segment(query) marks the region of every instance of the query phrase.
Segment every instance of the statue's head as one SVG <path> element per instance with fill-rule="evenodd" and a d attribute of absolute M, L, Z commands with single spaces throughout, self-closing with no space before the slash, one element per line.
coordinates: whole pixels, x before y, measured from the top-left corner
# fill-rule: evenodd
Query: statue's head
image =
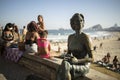
<path fill-rule="evenodd" d="M 75 13 L 70 20 L 71 28 L 76 31 L 77 30 L 81 30 L 84 26 L 84 16 L 82 14 L 76 13 Z"/>

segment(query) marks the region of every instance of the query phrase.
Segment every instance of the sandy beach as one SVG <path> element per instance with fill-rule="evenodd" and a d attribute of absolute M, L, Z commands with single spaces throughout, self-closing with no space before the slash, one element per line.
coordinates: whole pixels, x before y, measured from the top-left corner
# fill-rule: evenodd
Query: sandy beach
<path fill-rule="evenodd" d="M 110 61 L 112 64 L 112 61 L 115 55 L 117 55 L 119 60 L 120 60 L 120 40 L 118 40 L 120 37 L 120 32 L 111 32 L 111 35 L 107 37 L 105 36 L 101 38 L 95 38 L 97 39 L 93 38 L 92 39 L 92 47 L 96 46 L 96 48 L 97 46 L 96 51 L 93 52 L 94 57 L 94 61 L 100 60 L 109 52 L 111 56 Z M 54 55 L 59 55 L 63 53 L 67 50 L 67 42 L 52 42 L 51 45 L 52 51 L 58 52 L 55 54 L 51 54 Z M 100 47 L 100 45 L 102 42 L 102 47 Z M 60 47 L 60 51 L 59 53 L 59 49 Z"/>

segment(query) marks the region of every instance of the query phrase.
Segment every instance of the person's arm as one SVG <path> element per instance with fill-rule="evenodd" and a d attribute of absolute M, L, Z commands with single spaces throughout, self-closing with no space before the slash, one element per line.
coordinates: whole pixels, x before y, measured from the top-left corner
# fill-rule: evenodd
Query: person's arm
<path fill-rule="evenodd" d="M 51 46 L 49 42 L 48 49 L 50 52 L 51 50 Z"/>
<path fill-rule="evenodd" d="M 44 28 L 38 27 L 40 31 L 44 31 Z"/>
<path fill-rule="evenodd" d="M 93 59 L 91 58 L 86 58 L 82 59 L 78 59 L 78 63 L 84 63 L 89 62 L 93 62 Z"/>
<path fill-rule="evenodd" d="M 67 49 L 68 47 L 67 54 L 71 54 L 71 52 L 69 48 L 69 46 L 71 39 L 71 37 L 73 36 L 69 35 L 68 40 Z"/>
<path fill-rule="evenodd" d="M 27 32 L 25 38 L 24 42 L 26 42 L 27 38 L 29 34 L 29 32 Z"/>
<path fill-rule="evenodd" d="M 35 40 L 37 43 L 39 38 L 40 40 L 40 37 L 38 33 L 36 31 L 34 35 L 35 35 Z"/>
<path fill-rule="evenodd" d="M 39 22 L 41 23 L 37 25 L 40 25 L 38 26 L 39 30 L 40 31 L 44 31 L 45 29 L 44 22 Z"/>
<path fill-rule="evenodd" d="M 71 58 L 72 63 L 76 64 L 80 63 L 93 62 L 93 59 L 92 58 L 88 58 L 78 59 L 76 57 L 72 57 L 74 58 Z"/>
<path fill-rule="evenodd" d="M 19 33 L 13 32 L 14 40 L 13 38 L 13 43 L 17 44 L 19 42 L 20 38 L 20 37 Z"/>

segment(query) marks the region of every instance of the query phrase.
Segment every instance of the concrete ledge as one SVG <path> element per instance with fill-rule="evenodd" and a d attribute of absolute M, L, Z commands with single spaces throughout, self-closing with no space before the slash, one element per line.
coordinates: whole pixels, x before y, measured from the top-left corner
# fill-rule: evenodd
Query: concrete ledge
<path fill-rule="evenodd" d="M 46 80 L 56 80 L 56 78 L 57 70 L 62 61 L 63 60 L 58 58 L 46 59 L 42 59 L 38 56 L 34 56 L 26 54 L 25 53 L 21 59 L 20 58 L 19 64 L 23 65 L 28 68 L 34 71 L 44 78 Z"/>

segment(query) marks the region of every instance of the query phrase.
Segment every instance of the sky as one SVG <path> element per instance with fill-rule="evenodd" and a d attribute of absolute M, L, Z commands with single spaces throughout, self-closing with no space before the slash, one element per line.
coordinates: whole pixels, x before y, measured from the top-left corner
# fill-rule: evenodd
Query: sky
<path fill-rule="evenodd" d="M 62 28 L 67 29 L 71 29 L 70 24 L 70 18 L 76 13 L 80 13 L 84 15 L 85 19 L 85 27 L 83 28 L 88 28 L 93 26 L 97 24 L 101 24 L 103 28 L 107 28 L 113 26 L 114 24 L 118 24 L 119 27 L 120 25 L 120 0 L 0 0 L 0 26 L 4 26 L 3 27 L 8 23 L 15 23 L 19 28 L 23 28 L 23 26 L 27 26 L 28 23 L 32 21 L 36 21 L 37 23 L 37 17 L 38 15 L 42 15 L 44 19 L 45 28 L 48 29 L 57 29 Z"/>

